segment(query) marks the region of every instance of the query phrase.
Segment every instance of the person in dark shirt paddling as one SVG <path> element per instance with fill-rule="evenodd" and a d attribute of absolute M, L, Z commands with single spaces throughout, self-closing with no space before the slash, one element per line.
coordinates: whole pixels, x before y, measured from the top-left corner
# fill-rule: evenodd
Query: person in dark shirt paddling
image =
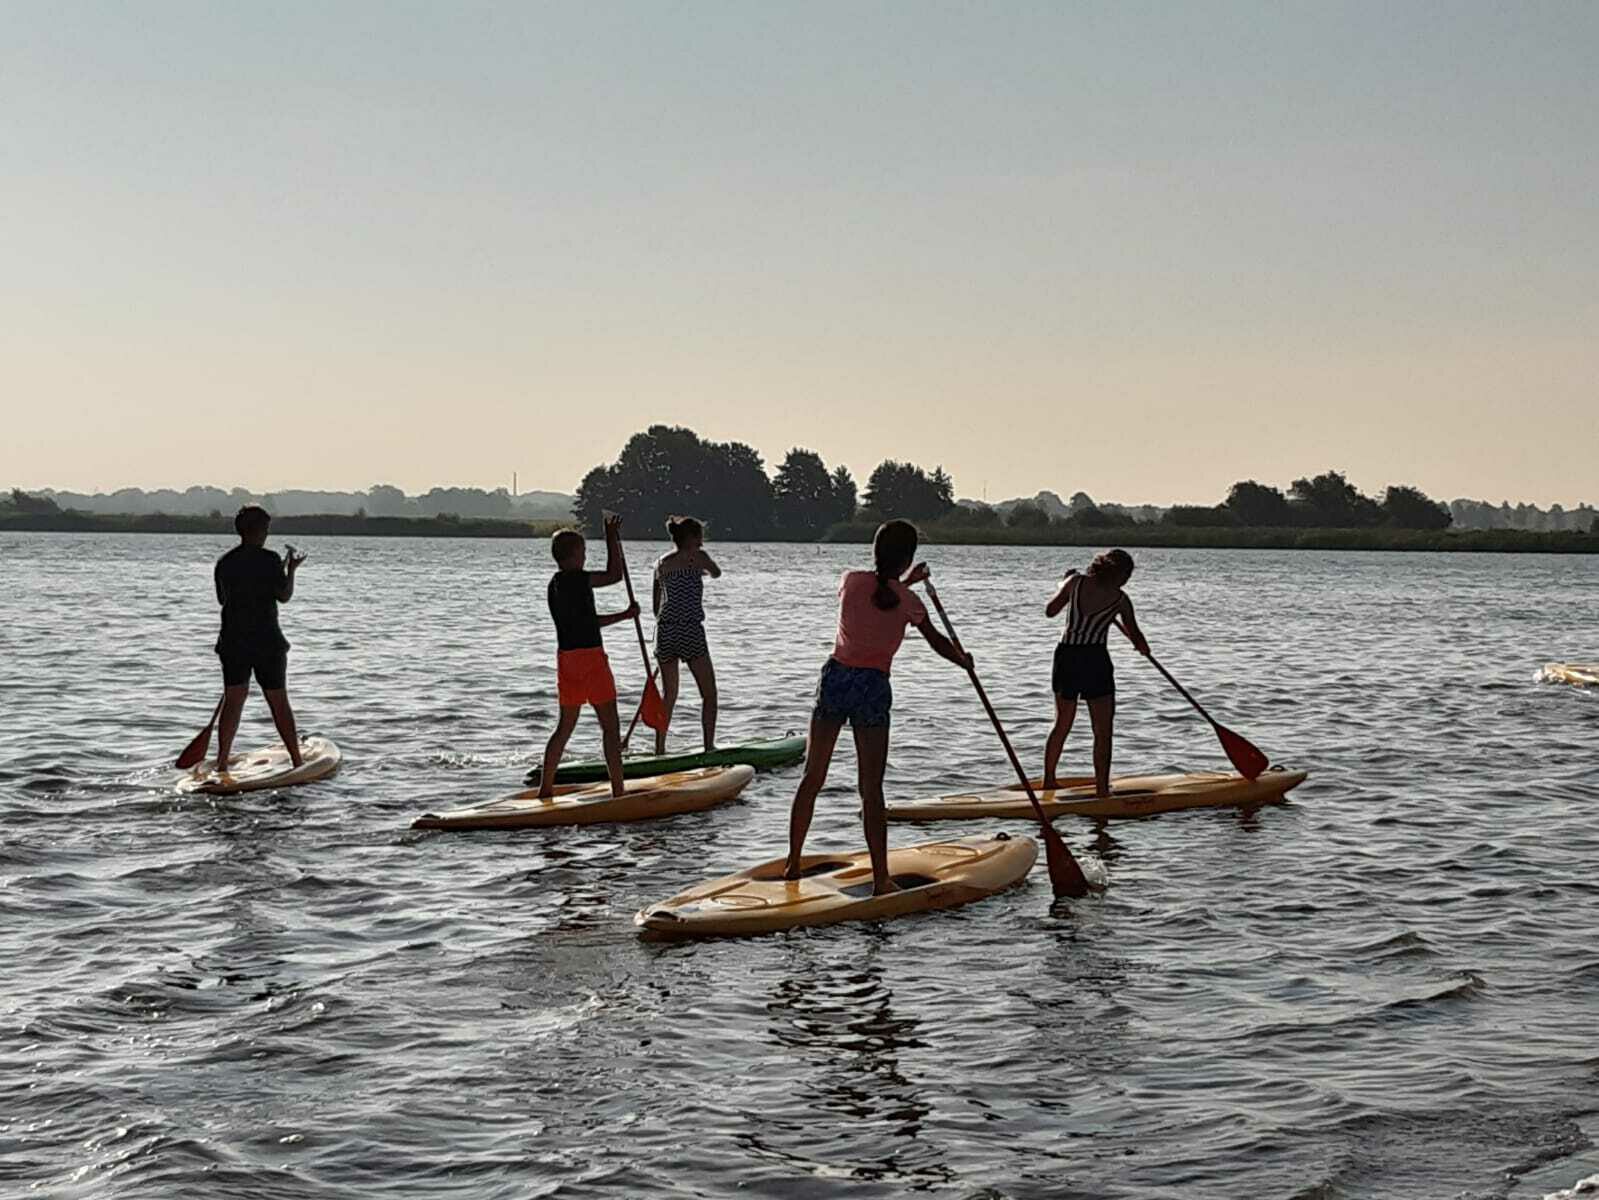
<path fill-rule="evenodd" d="M 637 617 L 640 609 L 635 602 L 623 611 L 600 617 L 595 611 L 594 588 L 615 585 L 623 576 L 620 537 L 621 517 L 611 516 L 604 521 L 608 557 L 604 571 L 586 571 L 586 540 L 576 530 L 564 529 L 552 536 L 551 551 L 559 569 L 551 578 L 547 590 L 549 610 L 557 630 L 559 720 L 547 743 L 541 768 L 540 798 L 551 798 L 561 757 L 586 703 L 594 708 L 601 727 L 607 770 L 613 796 L 624 794 L 616 687 L 603 646 L 601 628 Z"/>
<path fill-rule="evenodd" d="M 260 684 L 277 730 L 296 768 L 303 764 L 295 720 L 286 692 L 287 653 L 290 647 L 279 626 L 277 607 L 293 596 L 296 573 L 305 557 L 289 545 L 286 560 L 264 546 L 270 528 L 270 515 L 260 506 L 250 505 L 239 509 L 234 524 L 242 543 L 222 556 L 214 568 L 214 585 L 221 612 L 221 629 L 215 648 L 223 669 L 224 695 L 219 721 L 217 771 L 226 771 L 252 673 Z"/>

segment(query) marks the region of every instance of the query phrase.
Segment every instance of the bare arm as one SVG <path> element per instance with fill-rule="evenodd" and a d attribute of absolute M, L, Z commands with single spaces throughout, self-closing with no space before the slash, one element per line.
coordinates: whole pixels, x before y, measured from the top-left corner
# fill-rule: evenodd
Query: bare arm
<path fill-rule="evenodd" d="M 600 616 L 596 619 L 600 627 L 605 627 L 630 620 L 639 614 L 639 607 L 636 602 L 620 612 Z"/>
<path fill-rule="evenodd" d="M 722 574 L 721 569 L 702 547 L 698 552 L 700 568 L 713 579 L 719 579 Z"/>
<path fill-rule="evenodd" d="M 292 546 L 288 546 L 286 556 L 283 563 L 283 574 L 276 591 L 277 600 L 285 604 L 293 597 L 297 570 L 305 558 L 304 554 L 296 552 Z"/>
<path fill-rule="evenodd" d="M 620 531 L 621 520 L 620 516 L 608 516 L 604 525 L 607 549 L 606 568 L 602 571 L 589 573 L 591 585 L 596 588 L 610 586 L 623 579 L 623 564 Z"/>
<path fill-rule="evenodd" d="M 222 583 L 219 563 L 217 567 L 214 569 L 213 576 L 214 587 L 218 604 L 225 605 L 226 601 L 226 594 Z"/>
<path fill-rule="evenodd" d="M 1045 610 L 1046 617 L 1051 619 L 1059 615 L 1066 605 L 1068 601 L 1073 582 L 1074 573 L 1069 573 L 1054 596 L 1047 604 Z"/>
<path fill-rule="evenodd" d="M 970 670 L 972 664 L 970 656 L 959 649 L 942 633 L 933 626 L 930 618 L 925 617 L 915 626 L 933 650 L 946 660 L 966 670 Z"/>
<path fill-rule="evenodd" d="M 662 598 L 663 590 L 658 572 L 652 580 L 652 613 L 657 616 L 659 615 L 662 603 Z"/>
<path fill-rule="evenodd" d="M 1138 652 L 1147 656 L 1150 654 L 1150 648 L 1136 620 L 1132 603 L 1124 594 L 1120 607 L 1119 615 L 1123 630 Z"/>

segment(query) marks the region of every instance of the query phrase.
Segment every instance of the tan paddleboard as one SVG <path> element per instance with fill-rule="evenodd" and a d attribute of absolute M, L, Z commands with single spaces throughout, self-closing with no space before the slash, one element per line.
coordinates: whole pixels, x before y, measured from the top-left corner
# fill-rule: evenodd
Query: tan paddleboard
<path fill-rule="evenodd" d="M 1001 835 L 941 841 L 889 850 L 889 871 L 903 891 L 873 896 L 870 857 L 865 850 L 843 855 L 806 855 L 802 860 L 803 878 L 791 882 L 781 879 L 785 859 L 777 859 L 729 876 L 705 882 L 667 900 L 646 907 L 635 916 L 635 923 L 651 934 L 677 938 L 751 935 L 854 920 L 878 920 L 967 904 L 1012 887 L 1023 880 L 1037 857 L 1037 845 L 1030 837 Z"/>
<path fill-rule="evenodd" d="M 1599 663 L 1549 663 L 1544 666 L 1538 677 L 1541 681 L 1570 684 L 1579 687 L 1599 686 Z"/>
<path fill-rule="evenodd" d="M 309 737 L 301 740 L 302 766 L 295 768 L 286 749 L 281 743 L 254 752 L 231 756 L 226 771 L 218 773 L 213 764 L 203 764 L 177 783 L 178 792 L 224 795 L 294 786 L 329 777 L 338 769 L 342 757 L 339 749 L 329 738 Z"/>
<path fill-rule="evenodd" d="M 539 800 L 536 789 L 528 789 L 501 798 L 459 808 L 426 813 L 413 821 L 413 828 L 456 830 L 508 829 L 644 820 L 700 811 L 734 799 L 754 777 L 754 768 L 747 765 L 702 768 L 624 781 L 624 796 L 612 797 L 608 783 L 556 785 L 552 799 Z"/>
<path fill-rule="evenodd" d="M 1098 818 L 1133 818 L 1190 808 L 1248 806 L 1282 801 L 1286 793 L 1308 777 L 1308 772 L 1272 768 L 1253 781 L 1233 773 L 1187 773 L 1120 777 L 1113 779 L 1111 797 L 1095 798 L 1092 779 L 1075 778 L 1063 781 L 1062 788 L 1043 790 L 1040 781 L 1033 781 L 1040 804 L 1047 816 L 1067 814 Z M 887 817 L 892 821 L 915 821 L 993 819 L 1034 819 L 1033 809 L 1019 783 L 991 789 L 886 805 Z"/>

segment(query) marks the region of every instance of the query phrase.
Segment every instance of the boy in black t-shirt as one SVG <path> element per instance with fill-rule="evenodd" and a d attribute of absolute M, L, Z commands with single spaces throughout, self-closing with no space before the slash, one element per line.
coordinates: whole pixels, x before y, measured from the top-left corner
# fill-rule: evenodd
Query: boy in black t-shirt
<path fill-rule="evenodd" d="M 636 601 L 620 612 L 598 617 L 595 607 L 594 588 L 613 585 L 623 578 L 620 538 L 620 516 L 606 517 L 607 564 L 604 572 L 585 571 L 586 541 L 579 532 L 565 528 L 552 537 L 551 552 L 559 569 L 550 579 L 547 591 L 549 609 L 557 629 L 559 722 L 548 740 L 541 768 L 540 798 L 552 797 L 558 765 L 566 744 L 586 704 L 592 705 L 600 722 L 607 770 L 613 796 L 623 795 L 620 736 L 615 684 L 603 646 L 601 627 L 632 619 L 640 612 Z"/>
<path fill-rule="evenodd" d="M 242 543 L 218 559 L 213 575 L 217 599 L 222 608 L 221 630 L 215 648 L 223 666 L 224 690 L 218 729 L 218 773 L 226 770 L 252 673 L 261 686 L 276 727 L 296 767 L 303 764 L 294 716 L 286 693 L 287 654 L 290 646 L 279 628 L 277 606 L 292 599 L 297 570 L 306 557 L 289 545 L 286 560 L 264 547 L 271 516 L 259 505 L 241 507 L 234 522 Z"/>

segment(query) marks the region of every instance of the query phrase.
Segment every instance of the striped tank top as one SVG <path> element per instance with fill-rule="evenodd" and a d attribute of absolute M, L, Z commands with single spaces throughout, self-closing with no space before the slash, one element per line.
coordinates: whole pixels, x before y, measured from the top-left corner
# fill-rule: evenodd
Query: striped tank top
<path fill-rule="evenodd" d="M 1079 575 L 1075 578 L 1065 611 L 1065 627 L 1061 640 L 1062 644 L 1078 646 L 1106 645 L 1109 631 L 1120 609 L 1123 597 L 1118 593 L 1114 600 L 1094 611 L 1085 611 L 1080 602 L 1084 577 Z"/>
<path fill-rule="evenodd" d="M 703 606 L 703 576 L 698 567 L 662 571 L 657 568 L 657 577 L 661 586 L 661 606 L 657 616 L 657 625 L 678 626 L 703 624 L 705 617 Z"/>

